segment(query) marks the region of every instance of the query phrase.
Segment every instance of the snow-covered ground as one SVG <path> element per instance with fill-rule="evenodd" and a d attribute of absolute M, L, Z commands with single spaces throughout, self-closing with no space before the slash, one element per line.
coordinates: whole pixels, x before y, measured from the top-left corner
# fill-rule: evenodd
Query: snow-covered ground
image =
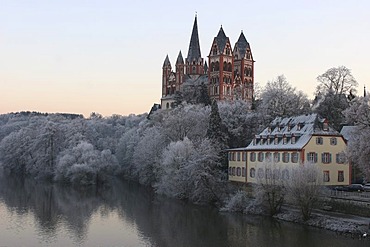
<path fill-rule="evenodd" d="M 370 241 L 370 218 L 351 215 L 333 212 L 329 212 L 320 210 L 314 210 L 311 219 L 305 222 L 302 219 L 299 209 L 291 207 L 284 207 L 281 213 L 280 213 L 273 217 L 277 219 L 311 226 L 316 227 L 323 228 L 329 230 L 334 231 L 341 234 L 349 235 L 352 237 L 364 237 L 364 234 L 368 236 L 365 237 Z"/>

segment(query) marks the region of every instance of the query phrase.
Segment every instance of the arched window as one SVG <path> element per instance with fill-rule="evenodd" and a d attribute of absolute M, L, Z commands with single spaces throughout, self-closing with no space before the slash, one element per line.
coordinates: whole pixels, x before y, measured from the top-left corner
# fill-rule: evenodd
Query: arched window
<path fill-rule="evenodd" d="M 231 72 L 232 72 L 232 66 L 230 62 L 228 64 L 228 71 Z"/>
<path fill-rule="evenodd" d="M 169 109 L 169 103 L 166 103 L 166 109 Z"/>
<path fill-rule="evenodd" d="M 250 171 L 250 177 L 253 178 L 255 177 L 255 168 L 251 168 Z"/>
<path fill-rule="evenodd" d="M 219 63 L 220 62 L 216 61 L 215 66 L 215 71 L 219 71 Z"/>
<path fill-rule="evenodd" d="M 211 64 L 211 71 L 215 71 L 215 63 L 213 61 Z"/>
<path fill-rule="evenodd" d="M 195 74 L 196 72 L 196 67 L 194 65 L 192 68 L 192 73 Z"/>
<path fill-rule="evenodd" d="M 227 63 L 225 61 L 223 64 L 223 70 L 226 71 L 227 71 Z"/>

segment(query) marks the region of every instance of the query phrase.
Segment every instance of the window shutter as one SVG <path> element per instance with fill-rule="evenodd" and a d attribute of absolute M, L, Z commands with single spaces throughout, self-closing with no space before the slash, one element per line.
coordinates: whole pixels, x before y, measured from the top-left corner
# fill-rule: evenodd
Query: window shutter
<path fill-rule="evenodd" d="M 325 163 L 325 153 L 322 153 L 321 156 L 321 162 L 324 163 Z"/>
<path fill-rule="evenodd" d="M 329 163 L 333 162 L 332 161 L 332 155 L 333 154 L 329 153 Z"/>
<path fill-rule="evenodd" d="M 315 158 L 314 163 L 316 163 L 318 158 L 318 156 L 317 158 L 318 154 L 316 152 L 314 156 Z"/>

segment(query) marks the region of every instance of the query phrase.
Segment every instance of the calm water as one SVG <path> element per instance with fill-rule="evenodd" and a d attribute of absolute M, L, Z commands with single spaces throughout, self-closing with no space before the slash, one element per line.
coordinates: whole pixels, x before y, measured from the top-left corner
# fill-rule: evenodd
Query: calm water
<path fill-rule="evenodd" d="M 184 246 L 188 247 L 199 246 L 203 247 L 232 246 L 326 246 L 369 246 L 369 241 L 354 240 L 327 231 L 304 227 L 289 223 L 282 223 L 272 222 L 268 219 L 259 217 L 248 217 L 238 214 L 219 213 L 212 208 L 200 207 L 169 199 L 156 196 L 151 190 L 133 183 L 118 181 L 113 181 L 111 187 L 80 190 L 53 184 L 36 183 L 32 180 L 26 180 L 0 176 L 0 246 L 154 246 L 165 247 Z"/>

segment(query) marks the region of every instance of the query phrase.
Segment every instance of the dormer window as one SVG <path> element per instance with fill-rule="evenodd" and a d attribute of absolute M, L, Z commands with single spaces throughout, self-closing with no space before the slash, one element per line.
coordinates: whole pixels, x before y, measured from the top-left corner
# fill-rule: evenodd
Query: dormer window
<path fill-rule="evenodd" d="M 253 145 L 256 145 L 257 141 L 255 137 L 253 140 Z"/>
<path fill-rule="evenodd" d="M 274 144 L 277 145 L 278 143 L 278 137 L 275 137 L 274 140 Z"/>
<path fill-rule="evenodd" d="M 291 138 L 291 144 L 295 144 L 296 142 L 296 138 L 297 137 L 293 136 Z"/>
<path fill-rule="evenodd" d="M 302 126 L 302 124 L 300 122 L 297 126 L 297 130 L 301 130 Z"/>
<path fill-rule="evenodd" d="M 324 131 L 328 131 L 329 130 L 329 126 L 327 121 L 326 120 L 323 124 L 323 129 Z"/>
<path fill-rule="evenodd" d="M 290 131 L 291 129 L 291 125 L 290 124 L 287 126 L 287 130 Z"/>
<path fill-rule="evenodd" d="M 287 144 L 287 137 L 285 135 L 283 138 L 283 144 Z"/>
<path fill-rule="evenodd" d="M 271 127 L 268 127 L 268 132 L 271 133 L 272 129 Z"/>

